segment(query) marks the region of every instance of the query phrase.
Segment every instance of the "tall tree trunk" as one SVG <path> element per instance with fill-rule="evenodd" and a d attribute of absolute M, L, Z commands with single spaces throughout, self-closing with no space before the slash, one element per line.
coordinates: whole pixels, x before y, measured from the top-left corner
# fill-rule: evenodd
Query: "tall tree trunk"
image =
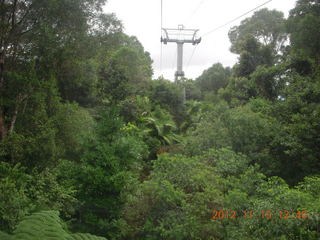
<path fill-rule="evenodd" d="M 16 106 L 14 110 L 14 111 L 10 124 L 9 131 L 8 131 L 10 135 L 14 130 L 14 127 L 17 119 L 18 113 L 18 106 Z"/>
<path fill-rule="evenodd" d="M 4 120 L 4 113 L 2 107 L 0 109 L 0 140 L 4 138 L 7 134 L 6 128 Z"/>
<path fill-rule="evenodd" d="M 4 57 L 5 53 L 4 55 L 4 50 L 1 49 L 2 48 L 4 47 L 2 46 L 0 46 L 0 90 L 0 94 L 3 90 L 4 82 Z"/>
<path fill-rule="evenodd" d="M 2 52 L 0 48 L 1 53 L 0 51 L 0 96 L 3 94 L 4 89 L 4 52 L 3 50 Z M 0 139 L 3 139 L 6 135 L 6 130 L 5 121 L 4 110 L 2 104 L 2 99 L 0 99 L 1 100 L 0 103 Z"/>
<path fill-rule="evenodd" d="M 4 49 L 1 49 L 2 46 L 0 46 L 0 140 L 4 138 L 7 134 L 7 129 L 5 121 L 5 114 L 3 104 L 3 99 L 1 99 L 3 95 L 4 91 L 4 58 L 5 52 L 4 54 Z"/>
<path fill-rule="evenodd" d="M 27 95 L 20 95 L 17 97 L 16 104 L 14 110 L 12 114 L 12 116 L 9 126 L 10 124 L 8 132 L 9 134 L 13 132 L 14 130 L 15 124 L 18 116 L 19 110 L 19 108 L 25 101 L 26 103 Z"/>

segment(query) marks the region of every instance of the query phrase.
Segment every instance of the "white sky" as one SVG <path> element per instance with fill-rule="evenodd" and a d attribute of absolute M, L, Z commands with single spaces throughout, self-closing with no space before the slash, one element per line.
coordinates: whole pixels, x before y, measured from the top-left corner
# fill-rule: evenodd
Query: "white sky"
<path fill-rule="evenodd" d="M 167 79 L 173 79 L 176 68 L 176 43 L 170 43 L 163 45 L 162 70 L 160 72 L 160 60 L 161 14 L 161 0 L 109 0 L 104 9 L 106 13 L 114 12 L 123 23 L 126 34 L 136 36 L 143 45 L 146 51 L 150 53 L 153 60 L 154 78 L 162 75 Z M 177 28 L 178 24 L 183 24 L 187 28 L 193 28 L 200 29 L 199 36 L 225 23 L 266 2 L 268 0 L 163 0 L 163 28 Z M 228 32 L 231 27 L 240 23 L 242 19 L 252 16 L 253 12 L 221 29 L 213 33 L 202 38 L 202 42 L 198 46 L 192 58 L 191 56 L 195 46 L 191 44 L 184 44 L 184 65 L 185 77 L 190 78 L 196 78 L 206 69 L 216 62 L 220 62 L 225 66 L 232 66 L 237 60 L 237 56 L 229 52 L 230 44 L 228 37 Z M 286 18 L 289 12 L 295 5 L 296 0 L 274 0 L 263 7 L 274 9 L 284 12 Z"/>

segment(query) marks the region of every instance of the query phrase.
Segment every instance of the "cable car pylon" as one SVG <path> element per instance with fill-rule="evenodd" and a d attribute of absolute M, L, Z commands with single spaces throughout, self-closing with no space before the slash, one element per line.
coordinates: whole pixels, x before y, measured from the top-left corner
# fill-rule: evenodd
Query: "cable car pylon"
<path fill-rule="evenodd" d="M 183 25 L 179 25 L 177 29 L 171 28 L 162 28 L 162 32 L 161 41 L 165 44 L 172 42 L 177 44 L 177 69 L 175 73 L 175 81 L 178 83 L 182 81 L 183 81 L 185 75 L 183 69 L 183 45 L 186 43 L 190 43 L 194 45 L 196 45 L 200 43 L 201 42 L 201 38 L 197 38 L 196 34 L 200 30 L 198 29 L 185 29 Z M 185 103 L 186 99 L 185 87 L 183 87 L 183 104 Z"/>

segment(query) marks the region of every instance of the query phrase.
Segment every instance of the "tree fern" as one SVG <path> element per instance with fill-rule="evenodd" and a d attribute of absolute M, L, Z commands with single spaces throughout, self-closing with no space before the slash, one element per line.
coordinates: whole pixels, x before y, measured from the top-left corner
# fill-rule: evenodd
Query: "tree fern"
<path fill-rule="evenodd" d="M 14 240 L 13 237 L 5 233 L 0 231 L 0 240 Z"/>
<path fill-rule="evenodd" d="M 13 237 L 0 231 L 0 240 L 106 240 L 105 238 L 96 236 L 89 234 L 78 233 L 74 234 L 70 234 L 66 229 L 63 222 L 60 219 L 57 211 L 43 211 L 41 212 L 32 214 L 32 215 L 24 218 L 17 226 L 14 232 Z"/>
<path fill-rule="evenodd" d="M 67 240 L 106 240 L 105 238 L 96 236 L 89 234 L 75 233 L 77 234 L 72 234 L 69 236 L 68 236 Z"/>
<path fill-rule="evenodd" d="M 15 239 L 20 240 L 33 240 L 50 239 L 54 240 L 55 239 L 59 239 L 64 240 L 68 235 L 64 229 L 63 229 L 61 221 L 58 215 L 58 212 L 54 211 L 44 211 L 42 212 L 36 213 L 32 215 L 27 217 L 19 223 L 15 231 L 14 230 L 14 235 Z"/>

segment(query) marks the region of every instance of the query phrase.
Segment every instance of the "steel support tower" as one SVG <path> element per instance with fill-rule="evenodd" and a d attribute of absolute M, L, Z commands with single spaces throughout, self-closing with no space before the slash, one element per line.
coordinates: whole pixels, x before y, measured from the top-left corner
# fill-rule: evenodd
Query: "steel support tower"
<path fill-rule="evenodd" d="M 179 80 L 183 81 L 184 76 L 183 65 L 183 45 L 186 43 L 190 43 L 194 45 L 198 44 L 201 42 L 201 38 L 197 38 L 196 34 L 200 30 L 196 29 L 185 29 L 183 25 L 178 25 L 178 29 L 168 28 L 162 28 L 163 33 L 161 37 L 161 41 L 165 44 L 172 42 L 177 44 L 177 69 L 175 73 L 175 80 L 178 84 Z M 185 103 L 186 99 L 186 93 L 184 85 L 183 88 L 183 103 Z"/>
<path fill-rule="evenodd" d="M 184 25 L 180 25 L 179 24 L 178 29 L 166 28 L 162 28 L 163 32 L 163 36 L 161 36 L 161 41 L 165 44 L 169 43 L 167 42 L 172 42 L 177 44 L 177 70 L 175 73 L 175 78 L 177 81 L 179 77 L 183 78 L 184 77 L 183 66 L 183 44 L 186 43 L 190 43 L 194 45 L 198 44 L 201 42 L 201 38 L 196 39 L 196 35 L 199 30 L 197 29 L 184 29 Z"/>

